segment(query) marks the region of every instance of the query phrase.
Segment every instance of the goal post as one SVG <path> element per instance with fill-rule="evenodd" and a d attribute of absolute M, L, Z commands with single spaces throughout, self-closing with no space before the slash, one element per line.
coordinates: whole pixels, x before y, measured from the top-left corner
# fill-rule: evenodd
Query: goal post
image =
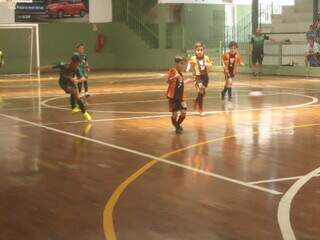
<path fill-rule="evenodd" d="M 0 75 L 33 75 L 40 76 L 40 72 L 37 67 L 40 67 L 40 52 L 39 29 L 39 24 L 0 24 L 0 49 L 4 57 L 4 63 L 0 70 Z"/>

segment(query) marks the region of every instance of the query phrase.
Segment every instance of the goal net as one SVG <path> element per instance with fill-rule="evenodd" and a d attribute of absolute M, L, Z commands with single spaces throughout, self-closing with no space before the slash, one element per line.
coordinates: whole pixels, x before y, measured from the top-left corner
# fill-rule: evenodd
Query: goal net
<path fill-rule="evenodd" d="M 2 53 L 3 63 L 0 68 L 0 77 L 5 75 L 6 77 L 10 76 L 39 75 L 39 71 L 37 69 L 40 65 L 39 38 L 39 33 L 38 24 L 0 24 L 0 50 Z"/>

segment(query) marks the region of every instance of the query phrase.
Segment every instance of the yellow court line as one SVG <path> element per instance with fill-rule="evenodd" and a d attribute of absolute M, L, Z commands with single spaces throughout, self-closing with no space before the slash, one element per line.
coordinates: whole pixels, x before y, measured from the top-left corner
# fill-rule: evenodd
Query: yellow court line
<path fill-rule="evenodd" d="M 112 195 L 109 199 L 105 207 L 103 214 L 103 223 L 104 233 L 107 240 L 117 240 L 117 236 L 116 236 L 113 218 L 113 214 L 114 208 L 118 201 L 121 195 L 128 187 L 132 183 L 141 176 L 152 167 L 160 161 L 155 160 L 151 160 L 137 171 L 130 176 L 116 188 Z M 219 141 L 238 137 L 244 135 L 231 135 L 229 136 L 221 137 L 202 142 L 187 146 L 165 154 L 159 157 L 161 158 L 165 158 L 184 151 L 193 148 L 203 145 L 209 144 L 210 143 Z M 275 132 L 280 131 L 291 129 L 304 128 L 316 126 L 320 126 L 320 124 L 302 124 L 304 125 L 299 125 L 287 127 L 279 128 L 272 129 L 271 132 Z M 254 135 L 260 133 L 257 131 L 252 133 Z"/>

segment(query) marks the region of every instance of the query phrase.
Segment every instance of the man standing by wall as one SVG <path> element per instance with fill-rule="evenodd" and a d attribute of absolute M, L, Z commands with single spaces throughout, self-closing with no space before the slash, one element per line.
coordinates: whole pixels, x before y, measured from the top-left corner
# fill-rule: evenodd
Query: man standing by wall
<path fill-rule="evenodd" d="M 259 74 L 262 74 L 262 66 L 264 55 L 264 41 L 269 39 L 271 40 L 267 35 L 263 34 L 261 34 L 261 29 L 259 28 L 256 29 L 256 33 L 251 39 L 249 54 L 250 52 L 252 59 L 252 67 L 253 75 L 256 76 Z"/>

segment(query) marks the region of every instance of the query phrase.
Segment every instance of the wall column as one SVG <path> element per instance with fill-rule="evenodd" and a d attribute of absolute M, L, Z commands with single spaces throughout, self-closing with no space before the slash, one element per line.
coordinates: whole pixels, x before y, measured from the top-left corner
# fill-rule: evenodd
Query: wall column
<path fill-rule="evenodd" d="M 259 0 L 252 0 L 252 33 L 255 34 L 256 30 L 259 26 Z"/>

